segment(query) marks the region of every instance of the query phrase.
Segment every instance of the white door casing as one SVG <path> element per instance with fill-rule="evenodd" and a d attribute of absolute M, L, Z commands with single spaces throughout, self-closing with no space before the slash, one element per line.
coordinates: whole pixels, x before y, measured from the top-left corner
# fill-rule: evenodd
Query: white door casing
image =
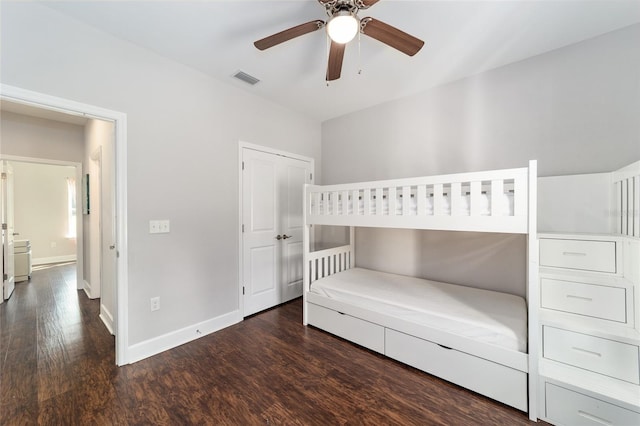
<path fill-rule="evenodd" d="M 128 333 L 128 276 L 127 209 L 127 115 L 124 113 L 24 89 L 0 83 L 0 95 L 1 99 L 46 109 L 50 109 L 87 117 L 110 121 L 115 125 L 113 142 L 114 144 L 115 158 L 113 166 L 115 174 L 113 178 L 116 182 L 115 193 L 116 225 L 118 258 L 116 275 L 115 306 L 116 352 L 115 361 L 117 365 L 123 365 L 130 362 L 130 355 Z M 82 241 L 78 240 L 79 248 Z"/>
<path fill-rule="evenodd" d="M 5 300 L 10 297 L 15 287 L 14 239 L 14 233 L 13 178 L 13 169 L 7 161 L 2 161 L 2 227 L 3 255 L 3 294 L 2 299 Z"/>
<path fill-rule="evenodd" d="M 100 170 L 100 219 L 101 269 L 100 316 L 112 335 L 115 331 L 114 314 L 116 303 L 117 246 L 116 241 L 116 194 L 114 169 L 115 154 L 112 134 L 101 147 Z"/>
<path fill-rule="evenodd" d="M 303 184 L 311 181 L 313 169 L 313 161 L 289 157 L 279 153 L 273 153 L 246 147 L 241 149 L 242 169 L 241 217 L 243 230 L 241 238 L 241 286 L 243 286 L 243 315 L 247 316 L 300 296 L 302 292 L 302 204 Z"/>

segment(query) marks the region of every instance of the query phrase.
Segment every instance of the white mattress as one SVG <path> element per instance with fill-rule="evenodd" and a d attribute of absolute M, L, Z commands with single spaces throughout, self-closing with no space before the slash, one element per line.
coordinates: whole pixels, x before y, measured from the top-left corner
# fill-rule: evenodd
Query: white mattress
<path fill-rule="evenodd" d="M 436 328 L 479 341 L 526 353 L 527 349 L 527 312 L 525 300 L 521 297 L 498 292 L 432 281 L 411 277 L 386 273 L 360 268 L 353 268 L 319 280 L 312 283 L 311 292 L 333 299 L 416 323 Z"/>

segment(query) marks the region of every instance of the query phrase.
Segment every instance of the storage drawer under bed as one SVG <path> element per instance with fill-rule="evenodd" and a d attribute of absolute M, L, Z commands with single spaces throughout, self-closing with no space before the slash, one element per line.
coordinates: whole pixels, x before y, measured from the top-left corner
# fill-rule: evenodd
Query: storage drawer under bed
<path fill-rule="evenodd" d="M 307 303 L 308 323 L 321 329 L 377 352 L 384 354 L 384 327 L 367 321 L 320 306 L 312 303 Z"/>
<path fill-rule="evenodd" d="M 386 327 L 385 332 L 385 355 L 404 363 L 514 407 L 523 411 L 527 411 L 527 373 L 510 368 L 469 354 L 445 347 Z"/>
<path fill-rule="evenodd" d="M 640 414 L 580 393 L 549 383 L 545 383 L 545 398 L 546 410 L 545 415 L 548 420 L 559 426 L 586 425 L 636 425 L 640 424 Z"/>
<path fill-rule="evenodd" d="M 540 257 L 539 261 L 541 266 L 563 268 L 610 273 L 616 273 L 616 243 L 613 241 L 603 241 L 560 239 L 543 238 L 539 240 Z"/>

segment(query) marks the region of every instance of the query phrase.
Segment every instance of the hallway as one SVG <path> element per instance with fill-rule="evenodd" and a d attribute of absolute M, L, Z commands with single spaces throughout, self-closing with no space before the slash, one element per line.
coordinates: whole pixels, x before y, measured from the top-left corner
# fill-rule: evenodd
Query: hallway
<path fill-rule="evenodd" d="M 18 283 L 11 298 L 0 307 L 0 424 L 24 423 L 31 424 L 40 419 L 42 423 L 55 423 L 55 419 L 65 418 L 76 404 L 86 404 L 89 412 L 108 411 L 109 406 L 115 399 L 114 387 L 105 379 L 115 374 L 114 338 L 108 332 L 98 317 L 99 311 L 99 300 L 89 300 L 84 293 L 76 290 L 76 263 L 69 263 L 63 265 L 34 269 L 31 282 Z M 97 397 L 87 399 L 90 394 Z"/>

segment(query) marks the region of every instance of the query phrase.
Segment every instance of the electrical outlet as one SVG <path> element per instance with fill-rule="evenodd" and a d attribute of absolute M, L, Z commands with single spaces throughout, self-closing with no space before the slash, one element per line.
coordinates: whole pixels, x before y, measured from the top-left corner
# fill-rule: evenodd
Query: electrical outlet
<path fill-rule="evenodd" d="M 150 299 L 150 305 L 151 311 L 156 311 L 160 309 L 160 297 L 154 297 Z"/>
<path fill-rule="evenodd" d="M 56 248 L 57 246 L 57 242 L 51 242 L 50 245 L 51 248 Z"/>

